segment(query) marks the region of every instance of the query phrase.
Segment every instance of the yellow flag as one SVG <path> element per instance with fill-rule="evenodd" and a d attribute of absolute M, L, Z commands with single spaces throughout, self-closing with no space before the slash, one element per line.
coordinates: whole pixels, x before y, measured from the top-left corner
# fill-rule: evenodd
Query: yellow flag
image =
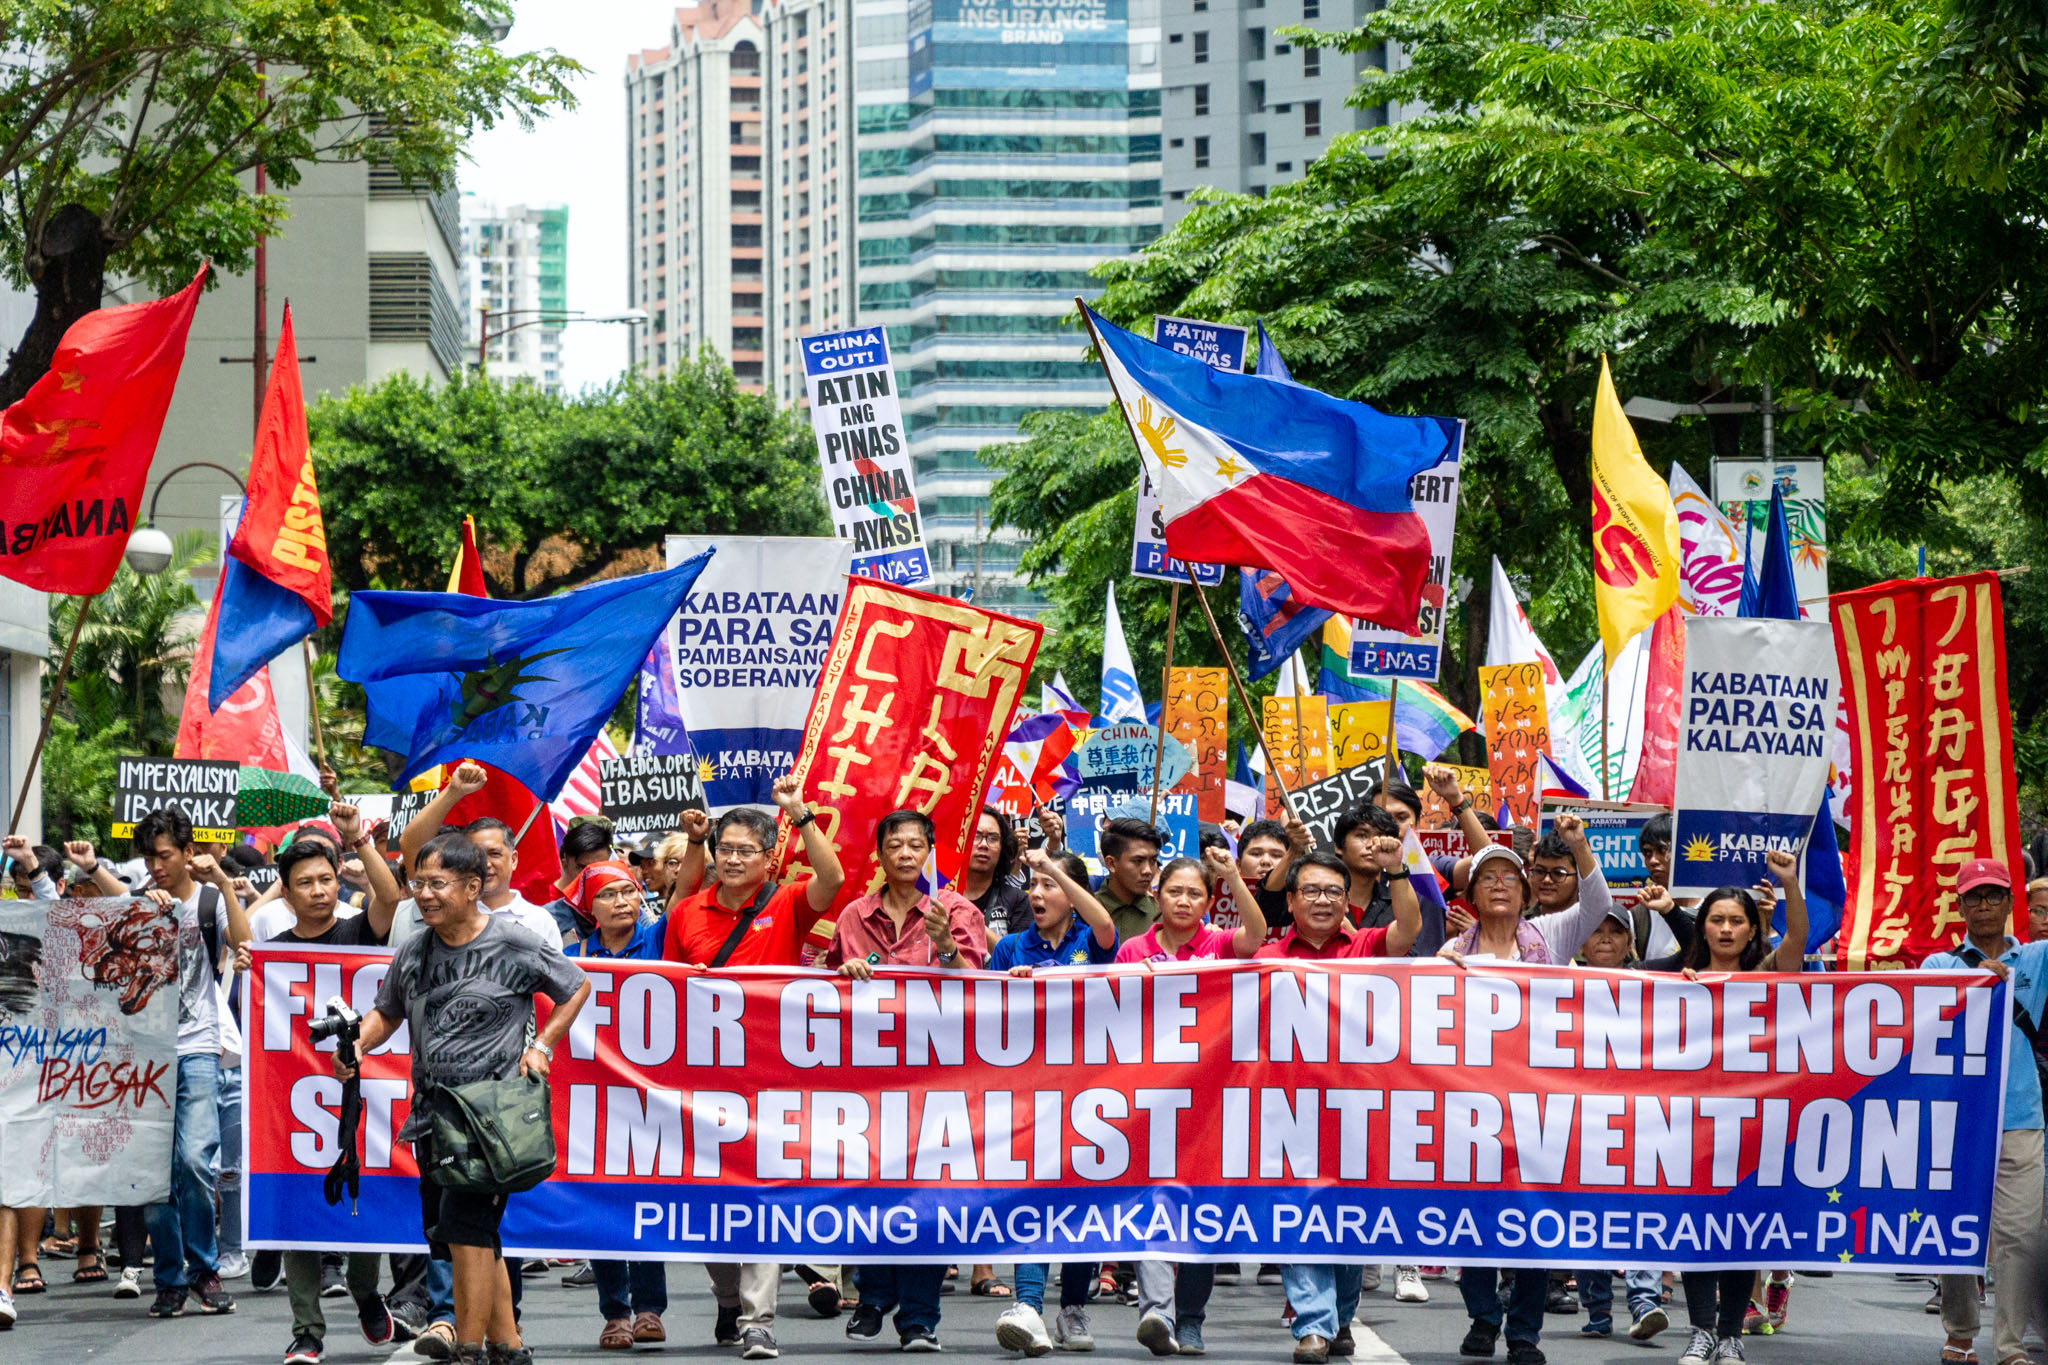
<path fill-rule="evenodd" d="M 1610 669 L 1627 641 L 1654 622 L 1677 600 L 1680 588 L 1681 547 L 1677 514 L 1666 483 L 1656 477 L 1646 462 L 1616 393 L 1603 355 L 1593 418 L 1592 442 L 1593 530 L 1596 605 L 1607 665 Z"/>

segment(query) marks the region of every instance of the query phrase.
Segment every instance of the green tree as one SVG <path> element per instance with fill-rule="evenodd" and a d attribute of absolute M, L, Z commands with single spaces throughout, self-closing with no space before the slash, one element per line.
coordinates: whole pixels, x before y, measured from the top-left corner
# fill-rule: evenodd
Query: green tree
<path fill-rule="evenodd" d="M 0 69 L 0 263 L 13 283 L 36 292 L 37 311 L 0 377 L 0 406 L 16 401 L 46 371 L 65 328 L 101 304 L 109 273 L 166 291 L 187 282 L 203 258 L 230 272 L 246 268 L 257 236 L 279 231 L 287 205 L 281 194 L 255 195 L 241 177 L 261 166 L 275 191 L 289 190 L 309 162 L 366 160 L 392 166 L 411 182 L 441 187 L 452 182 L 459 150 L 467 135 L 509 117 L 524 121 L 570 100 L 567 80 L 581 68 L 555 53 L 506 54 L 496 47 L 512 15 L 506 0 L 18 0 L 0 7 L 0 47 L 10 58 Z"/>
<path fill-rule="evenodd" d="M 329 548 L 337 581 L 348 588 L 443 588 L 465 515 L 474 515 L 493 595 L 532 598 L 610 573 L 659 566 L 663 536 L 673 534 L 829 535 L 810 430 L 799 414 L 739 389 L 727 364 L 708 349 L 667 378 L 632 374 L 603 389 L 571 398 L 553 397 L 530 383 L 465 376 L 437 389 L 403 375 L 312 404 L 309 419 Z"/>

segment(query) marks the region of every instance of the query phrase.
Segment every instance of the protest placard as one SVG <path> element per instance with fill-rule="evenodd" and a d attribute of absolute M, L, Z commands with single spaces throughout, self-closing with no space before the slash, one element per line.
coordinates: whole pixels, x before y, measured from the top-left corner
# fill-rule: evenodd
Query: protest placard
<path fill-rule="evenodd" d="M 1158 754 L 1159 728 L 1139 722 L 1122 722 L 1088 731 L 1072 752 L 1072 764 L 1083 783 L 1121 775 L 1133 775 L 1147 791 L 1151 786 L 1155 762 L 1160 763 L 1161 785 L 1170 788 L 1193 769 L 1193 757 L 1189 750 L 1169 734 L 1166 738 L 1163 761 Z"/>
<path fill-rule="evenodd" d="M 1106 870 L 1100 859 L 1099 829 L 1106 820 L 1128 818 L 1144 822 L 1153 809 L 1149 790 L 1114 782 L 1080 786 L 1067 800 L 1068 848 L 1080 856 L 1095 876 Z M 1162 793 L 1152 823 L 1164 838 L 1159 853 L 1162 864 L 1176 857 L 1199 857 L 1199 819 L 1193 793 Z"/>
<path fill-rule="evenodd" d="M 791 769 L 843 595 L 843 584 L 853 552 L 849 541 L 824 538 L 698 537 L 667 537 L 666 559 L 672 567 L 707 549 L 715 550 L 678 614 L 672 629 L 677 704 L 692 750 L 701 761 L 707 808 L 715 814 L 738 804 L 771 805 L 773 782 Z"/>
<path fill-rule="evenodd" d="M 1185 746 L 1193 757 L 1194 767 L 1176 782 L 1166 784 L 1171 790 L 1195 794 L 1201 820 L 1220 824 L 1225 817 L 1225 787 L 1228 776 L 1227 675 L 1221 668 L 1176 668 L 1169 674 L 1160 723 L 1168 736 Z"/>
<path fill-rule="evenodd" d="M 174 915 L 145 900 L 114 898 L 49 902 L 0 902 L 0 1208 L 128 1206 L 159 1202 L 169 1197 L 179 1021 L 178 936 Z"/>
<path fill-rule="evenodd" d="M 1640 854 L 1641 829 L 1654 817 L 1670 813 L 1660 806 L 1640 803 L 1617 803 L 1549 798 L 1542 801 L 1537 824 L 1539 836 L 1549 833 L 1558 814 L 1569 812 L 1581 818 L 1587 842 L 1611 888 L 1646 883 L 1650 873 Z"/>
<path fill-rule="evenodd" d="M 1836 662 L 1831 627 L 1825 622 L 1732 618 L 1694 618 L 1687 626 L 1684 650 L 1683 712 L 1679 720 L 1671 889 L 1676 896 L 1703 894 L 1725 885 L 1748 885 L 1768 876 L 1764 853 L 1779 848 L 1801 856 L 1826 786 L 1836 701 Z"/>
<path fill-rule="evenodd" d="M 1541 662 L 1479 667 L 1478 672 L 1482 693 L 1492 790 L 1496 798 L 1506 802 L 1512 817 L 1517 824 L 1533 824 L 1537 804 L 1539 756 L 1549 753 L 1549 724 Z"/>
<path fill-rule="evenodd" d="M 1247 344 L 1247 328 L 1164 316 L 1155 316 L 1153 340 L 1181 354 L 1197 357 L 1212 367 L 1234 373 L 1241 372 Z M 1188 566 L 1167 554 L 1161 496 L 1141 461 L 1131 575 L 1186 584 Z M 1217 587 L 1223 582 L 1224 564 L 1194 564 L 1195 579 L 1204 587 Z"/>
<path fill-rule="evenodd" d="M 1306 825 L 1317 846 L 1329 851 L 1336 851 L 1333 834 L 1334 824 L 1341 814 L 1365 801 L 1384 775 L 1384 760 L 1341 770 L 1324 780 L 1293 788 L 1293 811 Z M 1268 808 L 1277 813 L 1283 808 L 1275 805 Z"/>
<path fill-rule="evenodd" d="M 552 1063 L 555 1176 L 508 1201 L 502 1242 L 513 1255 L 783 1263 L 959 1263 L 1166 1257 L 1380 1264 L 1759 1266 L 1973 1274 L 1983 1267 L 1999 1125 L 1961 1119 L 1998 1110 L 2011 1030 L 1959 1023 L 2006 1018 L 2009 984 L 1977 971 L 1702 979 L 1501 963 L 1255 961 L 1152 964 L 1019 978 L 883 967 L 871 983 L 768 967 L 729 975 L 662 961 L 585 960 L 592 995 Z M 317 1191 L 334 1157 L 340 1083 L 305 1028 L 329 993 L 367 1001 L 387 967 L 380 952 L 258 944 L 249 984 L 248 1093 L 292 1099 L 249 1108 L 246 1246 L 418 1250 L 419 1188 L 410 1145 L 391 1141 L 407 1100 L 411 1042 L 403 1032 L 365 1062 L 361 1208 L 329 1207 Z"/>
<path fill-rule="evenodd" d="M 233 844 L 240 840 L 235 818 L 240 765 L 233 761 L 122 756 L 117 762 L 113 818 L 108 832 L 115 838 L 132 838 L 138 821 L 159 807 L 181 810 L 191 822 L 195 842 Z"/>
<path fill-rule="evenodd" d="M 2001 585 L 1995 572 L 1948 579 L 1889 582 L 1835 596 L 1832 602 L 1835 653 L 1847 705 L 1855 786 L 1844 813 L 1851 832 L 1845 860 L 1848 900 L 1840 936 L 1843 968 L 1917 965 L 1928 953 L 1951 948 L 1964 928 L 1954 886 L 1962 863 L 1982 857 L 2004 862 L 2018 887 L 2023 866 L 2006 673 Z M 2014 919 L 2023 926 L 2026 897 L 2015 892 Z"/>
<path fill-rule="evenodd" d="M 1458 765 L 1444 765 L 1457 777 L 1461 787 L 1476 809 L 1491 814 L 1496 810 L 1489 770 Z M 1454 829 L 1458 823 L 1457 816 L 1425 781 L 1418 791 L 1424 803 L 1423 813 L 1416 823 L 1419 830 Z"/>
<path fill-rule="evenodd" d="M 873 326 L 800 338 L 812 423 L 819 448 L 825 497 L 836 535 L 851 541 L 854 572 L 895 584 L 916 584 L 931 577 L 931 564 L 923 539 L 911 460 L 884 328 Z"/>
<path fill-rule="evenodd" d="M 665 755 L 626 755 L 600 763 L 601 803 L 604 816 L 611 821 L 615 834 L 625 836 L 660 834 L 678 828 L 683 809 L 705 809 L 698 759 L 688 753 Z"/>
<path fill-rule="evenodd" d="M 1339 769 L 1353 767 L 1379 759 L 1386 755 L 1392 705 L 1391 701 L 1331 703 L 1328 708 L 1335 766 Z"/>
<path fill-rule="evenodd" d="M 1418 631 L 1412 634 L 1362 621 L 1351 623 L 1350 673 L 1358 677 L 1373 676 L 1437 681 L 1441 669 L 1443 634 L 1450 601 L 1464 430 L 1464 423 L 1459 421 L 1446 458 L 1432 469 L 1417 474 L 1409 481 L 1409 497 L 1427 532 L 1430 543 L 1430 559 L 1418 617 Z"/>
<path fill-rule="evenodd" d="M 1414 831 L 1423 852 L 1431 858 L 1463 858 L 1474 852 L 1461 829 L 1423 829 L 1419 828 Z M 1507 830 L 1489 831 L 1489 843 L 1504 847 L 1512 847 L 1512 836 Z"/>
<path fill-rule="evenodd" d="M 1276 779 L 1282 779 L 1290 790 L 1327 779 L 1333 771 L 1327 700 L 1320 696 L 1275 696 L 1266 697 L 1262 703 L 1262 724 L 1264 744 L 1270 766 L 1266 776 L 1267 810 L 1277 812 L 1285 809 Z"/>

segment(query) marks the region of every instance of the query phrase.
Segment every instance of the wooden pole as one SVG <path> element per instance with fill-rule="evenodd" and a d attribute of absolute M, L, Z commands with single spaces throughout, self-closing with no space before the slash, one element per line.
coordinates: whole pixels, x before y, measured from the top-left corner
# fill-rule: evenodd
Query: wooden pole
<path fill-rule="evenodd" d="M 314 679 L 316 657 L 310 637 L 306 637 L 302 641 L 306 672 L 306 686 L 309 716 L 317 760 L 324 768 L 328 762 L 324 747 L 323 727 L 318 710 L 317 692 Z"/>
<path fill-rule="evenodd" d="M 1170 695 L 1180 587 L 1177 582 L 1171 588 L 1161 696 L 1161 713 L 1155 736 L 1155 764 L 1152 782 L 1151 800 L 1147 823 L 1156 826 L 1166 735 L 1166 706 Z"/>
<path fill-rule="evenodd" d="M 94 599 L 88 596 L 80 598 L 78 614 L 43 712 L 39 735 L 30 758 L 19 795 L 15 803 L 8 825 L 8 832 L 11 836 L 18 830 L 32 784 L 36 781 L 39 762 L 52 727 L 55 707 L 63 692 L 75 650 Z"/>
<path fill-rule="evenodd" d="M 1389 707 L 1389 718 L 1387 724 L 1387 757 L 1386 778 L 1390 781 L 1400 773 L 1400 755 L 1396 722 L 1400 678 L 1390 679 Z"/>
<path fill-rule="evenodd" d="M 1253 707 L 1248 693 L 1206 598 L 1205 592 L 1189 566 L 1183 565 L 1189 581 L 1194 586 L 1198 602 L 1247 716 L 1255 719 L 1259 714 Z M 1293 819 L 1296 814 L 1288 788 L 1276 760 L 1265 743 L 1262 726 L 1254 722 L 1254 733 L 1261 751 L 1266 755 L 1269 773 L 1280 792 L 1288 816 Z"/>
<path fill-rule="evenodd" d="M 1601 720 L 1600 724 L 1601 784 L 1601 800 L 1610 800 L 1608 719 L 1609 674 L 1604 667 L 1601 676 Z"/>

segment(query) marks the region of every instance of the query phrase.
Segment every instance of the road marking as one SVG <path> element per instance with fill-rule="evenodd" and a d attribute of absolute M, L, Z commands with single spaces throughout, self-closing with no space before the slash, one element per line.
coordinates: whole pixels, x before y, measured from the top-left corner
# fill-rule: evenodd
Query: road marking
<path fill-rule="evenodd" d="M 1369 1327 L 1354 1321 L 1352 1330 L 1356 1345 L 1356 1350 L 1352 1358 L 1354 1365 L 1408 1365 L 1407 1358 L 1390 1346 Z"/>

